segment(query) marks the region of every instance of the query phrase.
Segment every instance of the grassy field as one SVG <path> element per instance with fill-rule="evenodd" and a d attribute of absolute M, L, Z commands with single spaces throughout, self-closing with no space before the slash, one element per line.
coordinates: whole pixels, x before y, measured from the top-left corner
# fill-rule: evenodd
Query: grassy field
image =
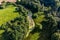
<path fill-rule="evenodd" d="M 0 9 L 0 26 L 5 23 L 9 21 L 14 19 L 15 18 L 19 16 L 19 14 L 15 12 L 14 13 L 15 7 L 13 6 L 8 6 L 8 7 L 4 9 Z"/>

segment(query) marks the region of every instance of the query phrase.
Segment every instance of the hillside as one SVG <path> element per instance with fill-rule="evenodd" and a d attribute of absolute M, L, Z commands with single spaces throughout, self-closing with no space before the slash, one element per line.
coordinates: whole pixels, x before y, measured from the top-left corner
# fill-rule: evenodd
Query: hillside
<path fill-rule="evenodd" d="M 0 3 L 0 40 L 60 40 L 60 0 L 1 0 Z"/>

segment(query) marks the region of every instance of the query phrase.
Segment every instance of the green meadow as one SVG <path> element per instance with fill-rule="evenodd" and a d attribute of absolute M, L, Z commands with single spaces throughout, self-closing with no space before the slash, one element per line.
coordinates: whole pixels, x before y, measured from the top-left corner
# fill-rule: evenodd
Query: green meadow
<path fill-rule="evenodd" d="M 15 8 L 14 6 L 8 6 L 8 7 L 4 9 L 0 9 L 0 25 L 1 25 L 9 21 L 14 19 L 15 18 L 19 16 L 20 15 L 16 12 L 14 12 Z"/>

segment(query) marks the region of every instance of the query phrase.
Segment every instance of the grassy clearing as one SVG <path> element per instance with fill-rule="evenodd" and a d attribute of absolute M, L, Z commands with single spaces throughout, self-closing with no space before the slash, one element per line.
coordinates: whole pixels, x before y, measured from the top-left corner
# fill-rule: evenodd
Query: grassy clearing
<path fill-rule="evenodd" d="M 39 23 L 42 22 L 45 18 L 44 17 L 46 16 L 43 15 L 39 16 L 39 17 L 35 19 L 34 18 L 35 22 Z"/>
<path fill-rule="evenodd" d="M 3 9 L 0 10 L 0 26 L 5 23 L 9 21 L 14 19 L 15 18 L 19 16 L 19 14 L 15 12 L 14 13 L 15 7 L 13 6 L 8 6 L 7 8 Z"/>

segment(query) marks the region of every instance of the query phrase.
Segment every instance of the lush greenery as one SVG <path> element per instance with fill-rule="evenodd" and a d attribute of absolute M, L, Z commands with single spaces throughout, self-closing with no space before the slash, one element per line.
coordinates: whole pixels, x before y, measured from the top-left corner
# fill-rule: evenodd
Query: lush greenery
<path fill-rule="evenodd" d="M 18 0 L 14 3 L 15 2 L 2 2 L 2 4 L 0 6 L 0 40 L 60 40 L 60 0 Z M 33 26 L 34 24 L 34 28 Z"/>

